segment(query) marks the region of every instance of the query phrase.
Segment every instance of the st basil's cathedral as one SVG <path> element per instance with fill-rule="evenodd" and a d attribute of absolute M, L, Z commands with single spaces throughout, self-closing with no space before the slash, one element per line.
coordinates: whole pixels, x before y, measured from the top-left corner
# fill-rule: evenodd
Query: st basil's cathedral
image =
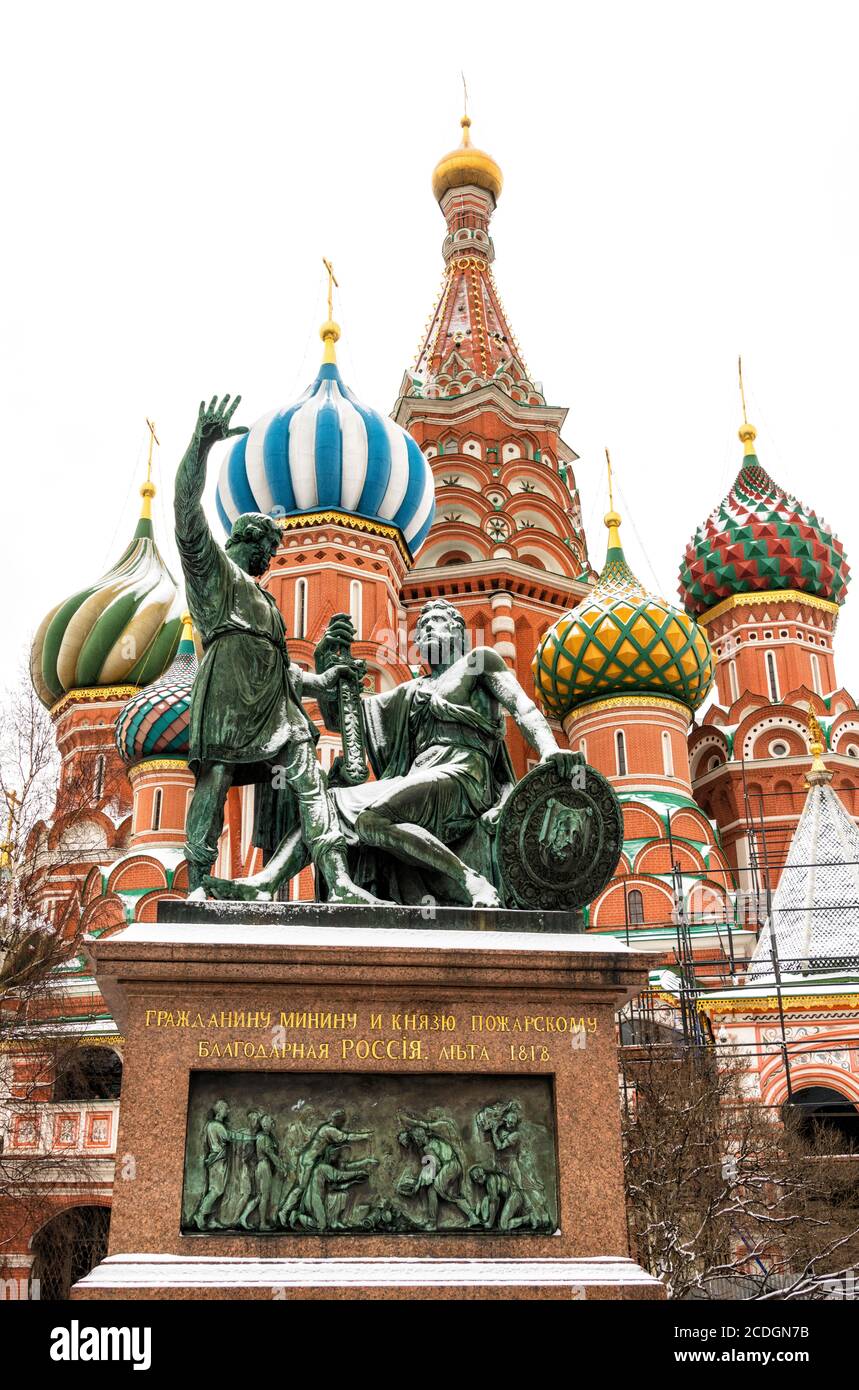
<path fill-rule="evenodd" d="M 413 625 L 426 599 L 442 595 L 461 611 L 473 642 L 493 645 L 547 714 L 559 737 L 611 780 L 623 806 L 625 844 L 616 875 L 585 912 L 588 931 L 620 935 L 653 956 L 648 1021 L 668 1039 L 689 1031 L 745 1045 L 750 1093 L 775 1106 L 804 1095 L 849 1126 L 859 1124 L 859 800 L 859 708 L 837 681 L 833 641 L 850 574 L 841 542 L 815 512 L 771 478 L 757 454 L 755 428 L 743 417 L 737 480 L 685 545 L 678 536 L 679 587 L 673 599 L 649 591 L 626 562 L 622 518 L 610 502 L 606 542 L 585 533 L 565 407 L 548 404 L 512 331 L 495 278 L 491 220 L 504 184 L 499 164 L 471 141 L 471 120 L 463 116 L 461 144 L 437 163 L 431 185 L 445 222 L 442 283 L 413 364 L 404 374 L 390 415 L 361 401 L 339 371 L 330 298 L 319 373 L 297 401 L 274 407 L 223 453 L 215 503 L 225 537 L 242 511 L 262 511 L 277 521 L 282 543 L 263 582 L 284 615 L 292 661 L 312 669 L 314 648 L 334 613 L 350 613 L 370 690 L 384 691 L 416 674 Z M 37 830 L 45 863 L 41 908 L 71 940 L 155 921 L 157 905 L 188 893 L 183 827 L 194 781 L 187 764 L 190 693 L 201 651 L 176 583 L 159 549 L 150 514 L 154 486 L 147 474 L 136 533 L 108 573 L 51 609 L 35 632 L 31 656 L 32 683 L 53 724 L 62 766 L 53 818 Z M 86 1211 L 107 1213 L 115 1174 L 122 1039 L 81 952 L 58 973 L 42 1016 L 31 1021 L 27 1044 L 0 1061 L 11 1069 L 13 1095 L 40 1100 L 0 1117 L 6 1154 L 26 1160 L 60 1156 L 39 1211 L 4 1245 L 0 1276 L 26 1290 L 40 1266 L 43 1232 Z M 214 872 L 232 878 L 257 870 L 252 788 L 233 788 Z M 50 1058 L 59 1038 L 73 1042 L 95 1081 L 77 1094 L 54 1086 Z M 510 729 L 507 744 L 518 777 L 533 765 L 532 750 Z M 340 741 L 322 727 L 318 756 L 329 769 Z M 314 897 L 310 868 L 289 885 L 292 900 Z M 85 816 L 72 804 L 82 783 L 89 792 Z M 637 1020 L 622 1021 L 621 1038 L 634 1041 Z"/>

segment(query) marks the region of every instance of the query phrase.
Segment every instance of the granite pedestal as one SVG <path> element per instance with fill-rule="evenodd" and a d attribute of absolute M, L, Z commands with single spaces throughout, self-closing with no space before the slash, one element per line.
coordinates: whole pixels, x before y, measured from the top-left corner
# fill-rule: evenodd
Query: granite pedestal
<path fill-rule="evenodd" d="M 438 909 L 431 919 L 420 909 L 329 908 L 316 905 L 166 904 L 169 920 L 135 926 L 91 943 L 99 984 L 126 1037 L 117 1166 L 108 1258 L 73 1288 L 74 1299 L 127 1298 L 660 1298 L 663 1287 L 628 1258 L 622 1177 L 615 1011 L 647 982 L 646 960 L 621 943 L 578 933 L 569 914 Z M 203 1136 L 216 1096 L 230 1107 L 226 1126 L 247 1126 L 251 1115 L 271 1111 L 287 1174 L 274 1174 L 274 1188 L 249 1219 L 250 1229 L 197 1229 L 192 1225 L 208 1183 Z M 376 1137 L 327 1151 L 328 1188 L 348 1194 L 329 1202 L 335 1218 L 314 1230 L 311 1202 L 278 1222 L 277 1207 L 302 1161 L 296 1139 L 342 1105 L 344 1129 L 373 1131 Z M 448 1150 L 404 1146 L 396 1127 L 447 1114 L 458 1157 L 439 1178 L 426 1169 Z M 337 1168 L 339 1151 L 358 1167 L 372 1146 L 380 1158 L 347 1191 Z M 514 1100 L 523 1119 L 496 1126 L 494 1139 L 485 1116 Z M 373 1201 L 372 1194 L 397 1169 L 396 1201 Z M 482 1228 L 465 1216 L 484 1196 Z M 527 1192 L 542 1191 L 540 1223 Z M 517 1157 L 505 1150 L 513 1126 Z M 415 1181 L 401 1177 L 411 1161 Z M 425 1229 L 434 1210 L 438 1229 Z M 316 1116 L 302 1131 L 302 1114 Z"/>

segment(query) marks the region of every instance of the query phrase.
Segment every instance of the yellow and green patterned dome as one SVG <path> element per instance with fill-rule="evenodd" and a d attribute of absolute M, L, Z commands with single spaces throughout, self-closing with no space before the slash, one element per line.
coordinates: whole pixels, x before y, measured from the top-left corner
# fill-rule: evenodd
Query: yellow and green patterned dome
<path fill-rule="evenodd" d="M 581 603 L 558 619 L 542 638 L 532 663 L 536 695 L 548 713 L 562 719 L 575 707 L 592 699 L 631 694 L 649 694 L 671 698 L 694 710 L 702 703 L 712 685 L 714 662 L 708 639 L 694 619 L 644 588 L 626 563 L 619 536 L 620 516 L 612 510 L 605 517 L 609 538 L 606 562 L 595 587 Z"/>

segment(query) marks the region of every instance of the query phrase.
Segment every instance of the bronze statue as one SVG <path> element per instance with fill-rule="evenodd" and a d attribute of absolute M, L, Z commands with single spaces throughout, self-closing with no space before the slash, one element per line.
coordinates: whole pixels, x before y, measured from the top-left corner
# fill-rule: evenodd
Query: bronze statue
<path fill-rule="evenodd" d="M 219 1100 L 214 1105 L 211 1117 L 205 1126 L 204 1137 L 205 1144 L 204 1161 L 206 1177 L 206 1189 L 193 1218 L 194 1225 L 200 1230 L 213 1228 L 218 1229 L 221 1225 L 213 1215 L 214 1210 L 220 1203 L 225 1195 L 228 1169 L 230 1132 L 228 1128 L 229 1108 L 225 1101 Z"/>
<path fill-rule="evenodd" d="M 420 1113 L 397 1105 L 395 1096 L 411 1089 L 412 1078 L 397 1078 L 390 1095 L 390 1078 L 374 1078 L 371 1107 L 374 1127 L 346 1128 L 346 1110 L 306 1104 L 314 1085 L 306 1081 L 296 1097 L 294 1081 L 258 1076 L 250 1080 L 244 1095 L 268 1096 L 267 1102 L 247 1107 L 245 1124 L 232 1128 L 229 1102 L 211 1098 L 198 1120 L 190 1122 L 184 1229 L 203 1232 L 242 1231 L 253 1236 L 349 1232 L 402 1234 L 454 1230 L 480 1232 L 546 1232 L 555 1229 L 556 1180 L 551 1131 L 545 1124 L 526 1119 L 522 1101 L 515 1095 L 478 1108 L 453 1096 L 451 1106 L 433 1105 Z M 290 1089 L 283 1110 L 273 1098 L 280 1084 Z M 472 1094 L 477 1097 L 483 1084 L 473 1077 Z M 366 1144 L 369 1152 L 355 1156 L 354 1145 Z M 316 1078 L 316 1084 L 331 1085 L 328 1079 Z M 444 1083 L 458 1089 L 455 1077 Z M 532 1102 L 529 1114 L 541 1114 Z M 278 1138 L 278 1119 L 285 1126 Z"/>
<path fill-rule="evenodd" d="M 437 901 L 489 907 L 502 905 L 492 849 L 492 838 L 505 801 L 516 783 L 504 743 L 506 714 L 510 715 L 545 765 L 556 769 L 559 780 L 571 779 L 582 766 L 581 754 L 560 749 L 547 721 L 494 648 L 482 646 L 467 652 L 464 619 L 450 603 L 440 598 L 426 603 L 417 622 L 416 641 L 430 673 L 361 701 L 364 739 L 377 781 L 336 787 L 330 789 L 341 831 L 351 847 L 356 879 L 382 899 L 417 903 L 429 894 Z M 282 836 L 275 790 L 260 787 L 257 824 L 270 833 L 266 848 L 274 851 L 263 871 L 248 879 L 232 881 L 206 877 L 206 888 L 218 898 L 266 899 L 308 862 L 309 848 L 297 827 Z M 347 615 L 336 615 L 319 647 L 337 646 L 346 673 L 364 669 L 348 655 L 354 633 Z M 328 683 L 329 667 L 317 696 L 327 727 L 338 732 L 340 711 L 335 683 Z"/>
<path fill-rule="evenodd" d="M 276 1173 L 285 1178 L 288 1174 L 288 1167 L 281 1158 L 279 1145 L 274 1133 L 274 1117 L 269 1114 L 251 1110 L 247 1118 L 255 1135 L 253 1153 L 255 1160 L 252 1165 L 252 1187 L 251 1194 L 239 1218 L 238 1225 L 250 1231 L 249 1218 L 256 1210 L 260 1230 L 273 1229 L 273 1218 L 272 1203 L 274 1178 Z"/>
<path fill-rule="evenodd" d="M 398 1142 L 404 1150 L 414 1149 L 420 1158 L 420 1170 L 416 1173 L 406 1168 L 397 1182 L 397 1192 L 408 1197 L 422 1197 L 424 1204 L 424 1223 L 427 1230 L 438 1230 L 440 1202 L 451 1205 L 463 1214 L 469 1227 L 479 1225 L 479 1218 L 462 1193 L 464 1167 L 461 1155 L 461 1146 L 455 1124 L 449 1117 L 442 1115 L 431 1120 L 406 1117 L 404 1126 L 398 1135 Z"/>
<path fill-rule="evenodd" d="M 196 429 L 178 469 L 174 497 L 176 538 L 185 579 L 188 605 L 205 651 L 191 697 L 189 765 L 196 779 L 186 827 L 190 897 L 204 897 L 203 879 L 213 866 L 222 828 L 225 799 L 231 786 L 249 783 L 270 784 L 277 766 L 292 820 L 298 823 L 308 856 L 318 866 L 333 902 L 374 903 L 376 898 L 356 886 L 347 870 L 345 842 L 314 750 L 319 734 L 300 702 L 303 693 L 320 698 L 353 672 L 347 664 L 335 662 L 321 675 L 306 674 L 288 662 L 284 623 L 275 601 L 257 582 L 267 570 L 279 544 L 279 530 L 271 517 L 247 512 L 236 520 L 224 551 L 215 543 L 201 505 L 208 456 L 213 444 L 246 431 L 230 424 L 241 397 L 200 404 Z"/>
<path fill-rule="evenodd" d="M 316 1177 L 316 1169 L 321 1164 L 326 1170 L 334 1166 L 331 1161 L 337 1150 L 348 1144 L 372 1138 L 372 1131 L 350 1132 L 344 1128 L 346 1117 L 345 1110 L 336 1110 L 313 1133 L 298 1155 L 296 1178 L 290 1190 L 285 1194 L 277 1214 L 279 1223 L 284 1226 L 308 1225 L 316 1221 L 325 1210 L 324 1196 L 325 1184 L 336 1187 L 337 1179 L 327 1171 Z M 353 1170 L 345 1163 L 337 1169 L 344 1181 L 347 1175 L 358 1172 L 361 1167 L 373 1166 L 375 1159 L 362 1159 Z M 358 1181 L 357 1176 L 349 1176 L 349 1182 Z M 323 1219 L 320 1230 L 327 1224 Z"/>

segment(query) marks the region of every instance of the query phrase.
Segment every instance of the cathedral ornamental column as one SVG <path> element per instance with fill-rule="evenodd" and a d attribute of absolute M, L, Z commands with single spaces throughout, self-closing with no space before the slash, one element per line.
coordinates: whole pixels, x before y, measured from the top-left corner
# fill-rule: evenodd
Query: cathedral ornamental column
<path fill-rule="evenodd" d="M 491 625 L 492 641 L 496 650 L 511 667 L 515 666 L 517 652 L 514 639 L 515 629 L 515 621 L 512 615 L 513 600 L 509 593 L 502 592 L 493 594 L 491 598 L 492 618 Z"/>

